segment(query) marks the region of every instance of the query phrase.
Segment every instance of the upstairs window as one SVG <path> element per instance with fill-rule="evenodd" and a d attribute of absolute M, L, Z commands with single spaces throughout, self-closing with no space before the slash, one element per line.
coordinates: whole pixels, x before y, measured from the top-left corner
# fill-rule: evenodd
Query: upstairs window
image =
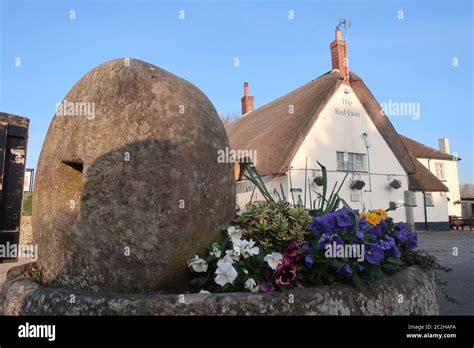
<path fill-rule="evenodd" d="M 366 166 L 366 155 L 364 154 L 345 152 L 337 152 L 337 170 L 344 171 L 350 171 L 365 172 L 367 171 Z"/>
<path fill-rule="evenodd" d="M 437 178 L 441 180 L 446 180 L 445 175 L 444 163 L 440 162 L 436 162 L 435 165 L 435 169 Z"/>
<path fill-rule="evenodd" d="M 431 192 L 425 192 L 425 200 L 426 206 L 434 206 L 433 196 Z"/>

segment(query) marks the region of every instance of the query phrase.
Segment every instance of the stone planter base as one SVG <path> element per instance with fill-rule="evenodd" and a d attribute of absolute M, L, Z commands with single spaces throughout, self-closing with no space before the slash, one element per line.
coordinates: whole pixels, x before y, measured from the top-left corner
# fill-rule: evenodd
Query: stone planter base
<path fill-rule="evenodd" d="M 192 294 L 163 294 L 141 295 L 114 293 L 96 293 L 45 287 L 28 278 L 20 277 L 21 267 L 12 268 L 3 287 L 3 307 L 5 315 L 437 315 L 439 311 L 436 295 L 436 287 L 433 273 L 424 271 L 416 265 L 383 280 L 377 281 L 372 288 L 358 289 L 352 285 L 340 284 L 315 288 L 296 289 L 288 292 L 258 293 Z"/>

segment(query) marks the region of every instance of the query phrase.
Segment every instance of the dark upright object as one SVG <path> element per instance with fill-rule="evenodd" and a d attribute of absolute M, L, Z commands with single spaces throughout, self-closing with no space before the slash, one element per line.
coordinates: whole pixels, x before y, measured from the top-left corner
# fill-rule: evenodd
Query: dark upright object
<path fill-rule="evenodd" d="M 9 250 L 12 244 L 19 244 L 19 239 L 22 209 L 22 204 L 26 158 L 29 119 L 13 115 L 0 112 L 0 247 L 0 263 L 6 260 L 15 260 L 17 257 L 6 257 L 5 253 Z"/>

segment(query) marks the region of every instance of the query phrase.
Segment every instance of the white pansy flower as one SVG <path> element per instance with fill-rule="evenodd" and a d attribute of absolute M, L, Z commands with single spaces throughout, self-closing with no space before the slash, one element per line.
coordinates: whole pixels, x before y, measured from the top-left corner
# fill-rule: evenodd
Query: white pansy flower
<path fill-rule="evenodd" d="M 230 226 L 227 228 L 227 232 L 229 236 L 232 240 L 238 240 L 242 238 L 242 232 L 239 226 Z"/>
<path fill-rule="evenodd" d="M 239 261 L 240 257 L 240 247 L 238 246 L 234 246 L 232 249 L 228 250 L 226 250 L 225 255 L 226 253 L 226 257 L 229 257 L 233 259 L 231 260 L 238 261 Z"/>
<path fill-rule="evenodd" d="M 250 241 L 244 240 L 240 241 L 239 245 L 240 249 L 240 252 L 244 258 L 247 258 L 251 256 L 258 255 L 259 251 L 259 248 L 255 246 L 255 242 L 251 239 Z"/>
<path fill-rule="evenodd" d="M 200 290 L 199 294 L 211 294 L 209 291 L 205 290 Z"/>
<path fill-rule="evenodd" d="M 228 283 L 232 284 L 234 280 L 235 280 L 237 276 L 237 272 L 233 266 L 232 265 L 233 261 L 230 257 L 226 256 L 224 258 L 218 261 L 217 266 L 218 267 L 215 272 L 216 276 L 215 278 L 215 282 L 222 287 L 226 284 Z"/>
<path fill-rule="evenodd" d="M 210 253 L 210 255 L 215 256 L 215 257 L 220 258 L 220 257 L 222 253 L 220 247 L 218 243 L 213 243 L 212 245 L 212 249 Z"/>
<path fill-rule="evenodd" d="M 208 266 L 207 262 L 203 259 L 199 258 L 198 255 L 195 255 L 193 259 L 188 260 L 188 267 L 191 267 L 194 271 L 199 273 L 206 272 L 208 268 Z"/>
<path fill-rule="evenodd" d="M 259 290 L 259 289 L 254 279 L 253 278 L 249 278 L 245 283 L 245 289 L 250 291 L 253 292 L 258 292 Z"/>
<path fill-rule="evenodd" d="M 264 261 L 268 263 L 269 267 L 274 270 L 276 269 L 279 263 L 282 258 L 282 254 L 277 252 L 272 252 L 274 253 L 269 254 L 264 257 Z"/>

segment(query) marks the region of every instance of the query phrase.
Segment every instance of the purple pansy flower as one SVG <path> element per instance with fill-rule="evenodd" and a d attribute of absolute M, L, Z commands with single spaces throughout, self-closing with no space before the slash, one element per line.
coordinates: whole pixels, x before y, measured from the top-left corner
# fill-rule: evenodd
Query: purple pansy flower
<path fill-rule="evenodd" d="M 393 247 L 396 245 L 394 238 L 388 235 L 387 236 L 386 234 L 385 239 L 389 244 L 392 248 Z"/>
<path fill-rule="evenodd" d="M 370 233 L 378 237 L 381 237 L 383 234 L 381 227 L 379 225 L 375 225 L 377 226 L 374 226 L 369 229 L 369 233 Z"/>
<path fill-rule="evenodd" d="M 313 265 L 314 261 L 312 255 L 307 255 L 304 259 L 306 266 L 311 267 Z"/>
<path fill-rule="evenodd" d="M 388 227 L 388 224 L 383 220 L 381 220 L 378 225 L 378 227 L 379 225 L 382 231 L 387 231 Z"/>
<path fill-rule="evenodd" d="M 365 246 L 365 259 L 370 263 L 374 265 L 377 265 L 383 260 L 384 256 L 384 251 L 381 247 L 376 244 L 370 243 Z"/>
<path fill-rule="evenodd" d="M 323 224 L 323 220 L 322 217 L 316 217 L 313 221 L 309 226 L 315 236 L 318 237 L 323 233 L 325 232 L 325 228 Z"/>
<path fill-rule="evenodd" d="M 398 258 L 400 258 L 401 253 L 399 249 L 395 246 L 393 246 L 390 250 L 393 257 Z"/>
<path fill-rule="evenodd" d="M 408 239 L 409 247 L 411 250 L 416 248 L 417 246 L 417 234 L 413 232 L 409 232 L 408 235 Z"/>
<path fill-rule="evenodd" d="M 326 234 L 323 234 L 318 242 L 318 249 L 325 249 L 326 245 L 336 243 L 336 245 L 343 245 L 344 243 L 342 239 L 337 234 L 329 235 L 325 233 Z"/>
<path fill-rule="evenodd" d="M 349 214 L 347 209 L 342 209 L 338 211 L 337 210 L 336 219 L 336 225 L 338 228 L 345 229 L 353 225 L 354 220 L 353 219 Z"/>
<path fill-rule="evenodd" d="M 364 238 L 364 231 L 361 229 L 359 229 L 356 233 L 356 238 L 360 240 Z"/>
<path fill-rule="evenodd" d="M 323 216 L 322 221 L 322 223 L 326 230 L 326 232 L 332 231 L 335 227 L 336 220 L 335 219 L 335 213 L 331 212 L 333 213 L 329 213 Z"/>
<path fill-rule="evenodd" d="M 362 217 L 359 222 L 359 230 L 363 230 L 365 231 L 369 227 L 369 223 L 367 221 L 365 217 Z"/>
<path fill-rule="evenodd" d="M 382 240 L 378 240 L 377 243 L 377 245 L 381 247 L 384 250 L 389 250 L 393 247 L 391 245 L 388 241 Z"/>
<path fill-rule="evenodd" d="M 395 231 L 395 237 L 401 241 L 407 241 L 409 236 L 409 231 L 406 229 L 405 228 Z"/>

